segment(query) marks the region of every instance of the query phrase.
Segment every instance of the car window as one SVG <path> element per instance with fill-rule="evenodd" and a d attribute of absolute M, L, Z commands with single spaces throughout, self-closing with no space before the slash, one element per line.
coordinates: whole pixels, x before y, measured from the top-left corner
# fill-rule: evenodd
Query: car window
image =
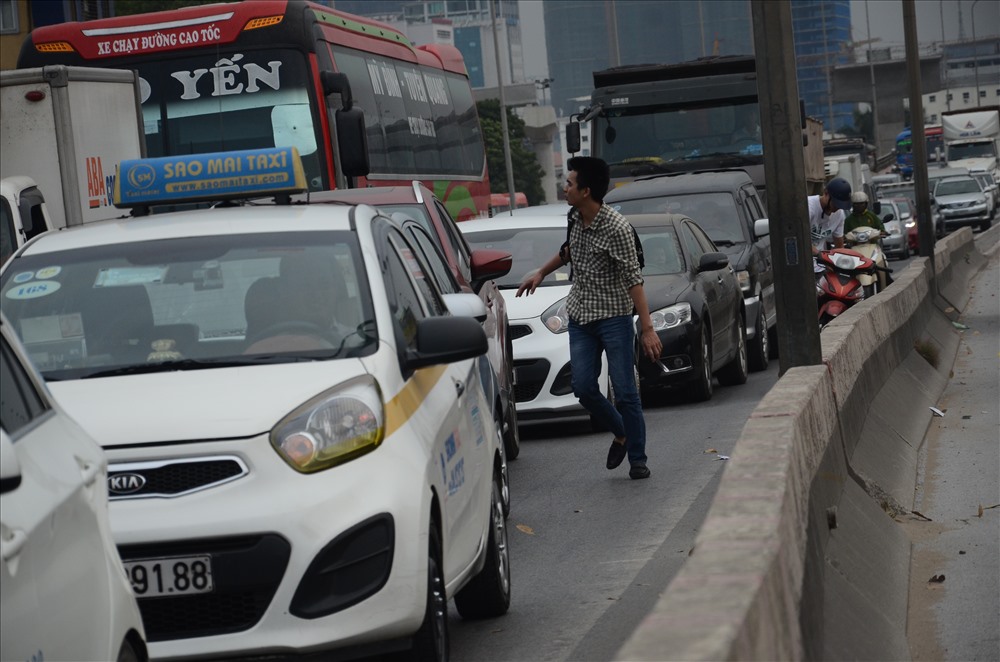
<path fill-rule="evenodd" d="M 693 226 L 689 223 L 683 223 L 681 226 L 681 238 L 684 245 L 691 258 L 693 264 L 690 266 L 697 266 L 702 255 L 706 252 L 696 238 L 692 231 Z"/>
<path fill-rule="evenodd" d="M 49 410 L 49 406 L 45 398 L 38 390 L 25 369 L 18 360 L 6 338 L 2 338 L 2 346 L 0 346 L 0 425 L 11 436 Z"/>
<path fill-rule="evenodd" d="M 767 217 L 761 205 L 760 198 L 756 195 L 756 190 L 753 186 L 744 187 L 744 190 L 749 210 L 752 216 L 752 220 L 756 220 Z"/>
<path fill-rule="evenodd" d="M 496 229 L 484 230 L 463 234 L 473 249 L 493 249 L 509 252 L 512 257 L 512 266 L 508 273 L 496 279 L 497 287 L 515 289 L 531 274 L 558 252 L 566 237 L 566 229 L 561 227 L 515 228 L 496 227 Z M 543 279 L 541 286 L 564 286 L 569 283 L 570 264 L 560 266 Z"/>
<path fill-rule="evenodd" d="M 471 251 L 465 241 L 457 227 L 456 223 L 452 218 L 445 207 L 439 201 L 435 200 L 434 204 L 443 223 L 447 239 L 458 262 L 459 272 L 467 282 L 471 282 L 472 278 L 471 273 Z"/>
<path fill-rule="evenodd" d="M 701 227 L 696 224 L 689 226 L 691 230 L 702 249 L 704 253 L 715 252 L 718 250 L 709 236 L 705 233 Z"/>
<path fill-rule="evenodd" d="M 663 227 L 645 227 L 639 235 L 643 250 L 645 261 L 645 265 L 642 270 L 643 276 L 650 276 L 684 272 L 685 266 L 683 252 L 679 244 L 676 232 L 672 226 Z"/>
<path fill-rule="evenodd" d="M 433 240 L 427 231 L 417 225 L 409 224 L 406 230 L 407 234 L 411 239 L 415 249 L 419 251 L 424 261 L 430 268 L 431 275 L 439 290 L 443 293 L 457 293 L 462 291 L 455 280 L 451 271 L 437 244 Z"/>
<path fill-rule="evenodd" d="M 938 182 L 935 188 L 934 195 L 939 196 L 973 193 L 977 193 L 981 192 L 980 186 L 976 180 L 970 177 L 970 178 L 958 180 L 943 180 Z"/>
<path fill-rule="evenodd" d="M 687 216 L 697 222 L 718 245 L 729 245 L 746 242 L 743 223 L 740 218 L 732 192 L 724 191 L 664 196 L 620 201 L 613 204 L 614 208 L 624 215 L 650 213 L 675 213 Z"/>
<path fill-rule="evenodd" d="M 74 379 L 105 372 L 110 368 L 136 367 L 182 359 L 199 360 L 205 365 L 242 357 L 255 341 L 274 333 L 275 329 L 293 323 L 316 327 L 329 346 L 323 355 L 307 354 L 313 359 L 374 352 L 377 344 L 371 333 L 358 332 L 361 323 L 375 319 L 369 288 L 356 233 L 346 231 L 235 234 L 116 244 L 20 258 L 16 272 L 3 274 L 2 307 L 33 361 L 46 378 Z M 276 361 L 295 361 L 303 353 L 289 347 L 273 353 Z"/>

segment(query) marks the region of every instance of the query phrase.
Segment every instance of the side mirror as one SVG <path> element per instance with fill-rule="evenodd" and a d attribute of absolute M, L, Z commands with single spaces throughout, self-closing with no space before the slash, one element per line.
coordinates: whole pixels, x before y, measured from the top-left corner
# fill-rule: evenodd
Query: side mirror
<path fill-rule="evenodd" d="M 444 294 L 443 297 L 445 304 L 452 315 L 458 317 L 471 317 L 481 323 L 487 319 L 487 310 L 485 305 L 481 299 L 477 295 L 465 292 L 455 293 Z"/>
<path fill-rule="evenodd" d="M 340 94 L 342 101 L 342 106 L 343 110 L 350 110 L 353 106 L 353 97 L 349 80 L 346 74 L 340 72 L 322 71 L 320 74 L 320 79 L 324 96 L 328 96 L 332 94 Z"/>
<path fill-rule="evenodd" d="M 367 176 L 370 171 L 370 164 L 364 115 L 363 110 L 359 107 L 353 107 L 348 110 L 337 110 L 335 116 L 337 143 L 339 148 L 340 166 L 343 174 L 349 177 Z"/>
<path fill-rule="evenodd" d="M 512 256 L 509 252 L 492 249 L 477 249 L 472 251 L 471 258 L 471 276 L 473 289 L 478 293 L 485 282 L 508 274 L 512 266 Z"/>
<path fill-rule="evenodd" d="M 729 259 L 727 255 L 721 252 L 710 252 L 702 255 L 699 261 L 698 268 L 699 273 L 707 271 L 716 271 L 729 266 Z"/>
<path fill-rule="evenodd" d="M 12 441 L 7 435 L 5 431 L 0 430 L 0 494 L 4 494 L 17 488 L 20 484 L 22 479 L 17 456 Z"/>
<path fill-rule="evenodd" d="M 574 154 L 580 151 L 581 147 L 581 130 L 579 122 L 571 121 L 566 126 L 565 135 L 566 133 L 566 143 L 567 153 Z"/>
<path fill-rule="evenodd" d="M 893 213 L 887 213 L 885 217 L 882 218 L 883 222 L 888 222 L 896 219 Z"/>
<path fill-rule="evenodd" d="M 769 219 L 765 218 L 757 219 L 754 223 L 754 234 L 757 239 L 759 239 L 769 235 Z"/>
<path fill-rule="evenodd" d="M 488 344 L 486 336 L 480 322 L 471 317 L 440 316 L 426 318 L 417 322 L 416 337 L 416 349 L 407 351 L 404 361 L 405 369 L 411 370 L 433 365 L 452 363 L 480 356 L 487 352 Z"/>

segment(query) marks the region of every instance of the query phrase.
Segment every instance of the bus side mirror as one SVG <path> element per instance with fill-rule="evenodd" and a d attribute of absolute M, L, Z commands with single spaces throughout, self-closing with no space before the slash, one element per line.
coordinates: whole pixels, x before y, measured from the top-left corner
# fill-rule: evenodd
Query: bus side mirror
<path fill-rule="evenodd" d="M 567 153 L 574 154 L 580 151 L 581 145 L 581 131 L 579 122 L 570 121 L 566 126 L 566 143 Z"/>
<path fill-rule="evenodd" d="M 343 110 L 350 110 L 353 105 L 353 98 L 350 83 L 346 74 L 339 72 L 323 71 L 319 73 L 324 96 L 328 96 L 332 94 L 340 94 L 342 101 Z"/>
<path fill-rule="evenodd" d="M 337 144 L 339 149 L 340 163 L 341 170 L 345 176 L 352 177 L 367 176 L 370 171 L 370 164 L 364 113 L 360 107 L 354 107 L 348 110 L 338 110 L 335 115 Z"/>

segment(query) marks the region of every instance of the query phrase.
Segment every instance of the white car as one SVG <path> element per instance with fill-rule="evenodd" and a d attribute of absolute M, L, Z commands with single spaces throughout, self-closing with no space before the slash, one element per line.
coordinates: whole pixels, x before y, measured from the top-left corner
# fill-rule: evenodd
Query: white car
<path fill-rule="evenodd" d="M 519 424 L 529 424 L 567 417 L 587 417 L 588 414 L 572 391 L 566 300 L 571 287 L 569 264 L 549 274 L 533 294 L 514 297 L 516 290 L 529 274 L 540 267 L 557 253 L 566 236 L 567 220 L 565 214 L 561 216 L 546 214 L 535 216 L 521 214 L 513 217 L 501 215 L 490 219 L 471 220 L 460 223 L 459 227 L 473 249 L 498 249 L 513 254 L 513 263 L 510 272 L 496 281 L 504 294 L 513 344 L 515 375 L 515 397 Z M 606 357 L 602 355 L 601 387 L 608 395 L 612 395 Z M 601 426 L 591 417 L 595 430 Z"/>
<path fill-rule="evenodd" d="M 442 295 L 426 274 L 446 267 L 372 207 L 337 204 L 273 204 L 257 201 L 82 226 L 39 236 L 5 264 L 0 293 L 5 311 L 56 396 L 87 431 L 102 441 L 109 458 L 112 530 L 139 602 L 152 656 L 158 659 L 360 651 L 412 647 L 419 656 L 440 659 L 448 652 L 447 599 L 454 597 L 462 617 L 499 616 L 510 606 L 510 582 L 506 527 L 501 502 L 499 414 L 485 395 L 482 379 L 490 375 L 483 329 L 484 303 L 472 293 Z M 123 204 L 148 204 L 165 184 L 176 192 L 211 187 L 193 172 L 211 170 L 198 156 L 123 162 L 118 179 Z M 302 190 L 301 167 L 291 148 L 234 153 L 212 176 L 223 182 L 225 163 L 253 162 L 257 168 L 238 179 L 294 180 Z M 261 163 L 294 162 L 293 169 L 260 170 Z"/>
<path fill-rule="evenodd" d="M 148 659 L 140 613 L 113 540 L 108 517 L 107 464 L 101 447 L 62 410 L 32 367 L 6 319 L 0 318 L 0 428 L 0 554 L 2 561 L 0 579 L 0 660 L 84 660 L 130 662 Z"/>

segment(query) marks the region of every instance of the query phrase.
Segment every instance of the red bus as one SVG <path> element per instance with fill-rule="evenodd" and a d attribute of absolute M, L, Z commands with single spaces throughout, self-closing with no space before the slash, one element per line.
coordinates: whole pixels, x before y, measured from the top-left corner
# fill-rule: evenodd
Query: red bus
<path fill-rule="evenodd" d="M 147 14 L 37 27 L 26 40 L 18 57 L 18 69 L 56 64 L 134 69 L 140 72 L 147 152 L 150 157 L 293 145 L 302 156 L 311 190 L 372 186 L 406 185 L 419 179 L 443 201 L 457 220 L 487 215 L 490 195 L 483 137 L 464 62 L 458 49 L 448 45 L 413 46 L 403 34 L 384 24 L 302 0 L 259 0 L 251 2 L 206 5 Z"/>

